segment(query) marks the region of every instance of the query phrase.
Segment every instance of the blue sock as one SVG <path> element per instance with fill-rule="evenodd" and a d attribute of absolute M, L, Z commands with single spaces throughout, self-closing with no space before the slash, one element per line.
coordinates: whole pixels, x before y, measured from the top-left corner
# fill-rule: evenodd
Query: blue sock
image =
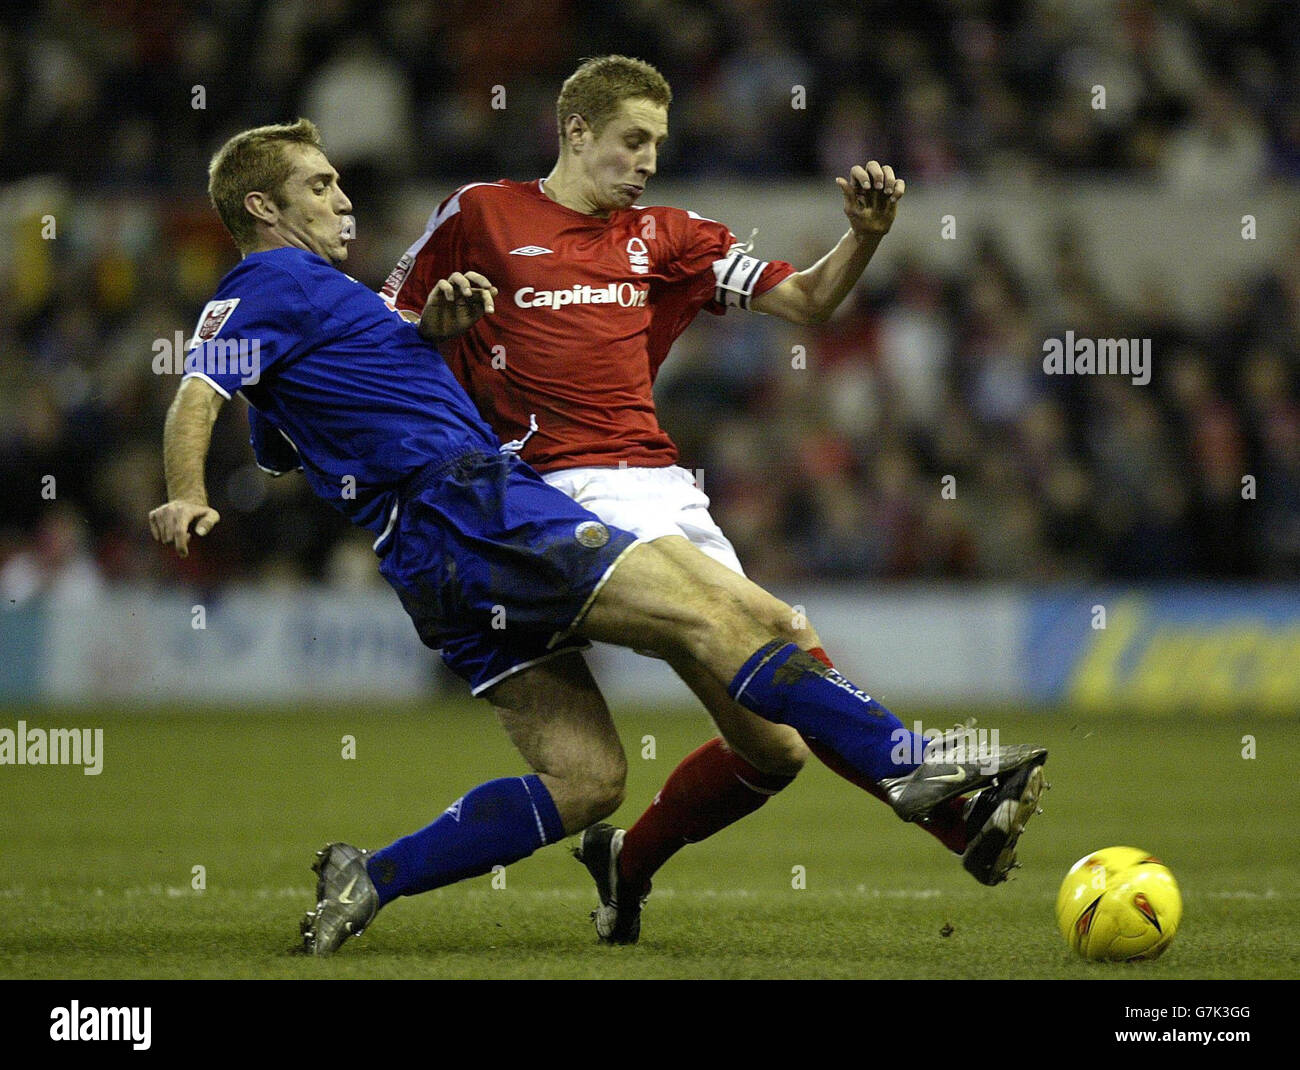
<path fill-rule="evenodd" d="M 917 766 L 925 740 L 905 728 L 896 716 L 835 671 L 791 643 L 772 641 L 754 653 L 737 674 L 727 690 L 742 705 L 770 721 L 790 725 L 807 738 L 813 738 L 830 747 L 856 771 L 874 781 L 905 774 Z"/>
<path fill-rule="evenodd" d="M 530 855 L 541 846 L 563 839 L 564 829 L 553 799 L 537 775 L 492 780 L 475 788 L 453 804 L 432 824 L 372 854 L 365 865 L 377 890 L 381 907 L 398 896 L 413 895 L 490 871 L 496 865 L 508 865 Z"/>

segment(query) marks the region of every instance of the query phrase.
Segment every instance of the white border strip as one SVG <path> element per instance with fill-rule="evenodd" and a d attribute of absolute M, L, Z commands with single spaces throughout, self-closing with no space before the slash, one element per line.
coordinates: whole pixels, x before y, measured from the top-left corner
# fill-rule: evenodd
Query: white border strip
<path fill-rule="evenodd" d="M 523 670 L 568 653 L 580 653 L 590 648 L 590 643 L 584 640 L 584 646 L 574 646 L 553 650 L 538 657 L 519 664 L 508 669 L 487 681 L 471 688 L 471 694 L 476 697 L 484 691 L 505 679 Z"/>
<path fill-rule="evenodd" d="M 740 697 L 743 693 L 748 684 L 759 671 L 774 657 L 788 646 L 795 645 L 790 642 L 780 646 L 773 641 L 774 648 L 760 661 L 748 675 L 732 697 L 734 701 L 739 701 Z"/>
<path fill-rule="evenodd" d="M 541 846 L 546 846 L 549 842 L 547 838 L 545 828 L 535 801 L 532 796 L 527 781 L 527 777 L 519 777 L 524 788 L 532 809 L 537 826 Z"/>
<path fill-rule="evenodd" d="M 391 534 L 394 529 L 397 519 L 401 502 L 400 498 L 396 498 L 393 505 L 387 524 L 379 536 L 372 544 L 372 550 L 378 551 L 379 547 Z"/>
<path fill-rule="evenodd" d="M 203 380 L 214 390 L 226 400 L 231 400 L 232 395 L 205 373 L 197 371 L 193 371 L 183 374 L 181 381 L 182 383 L 189 378 L 198 378 Z"/>
<path fill-rule="evenodd" d="M 599 593 L 614 571 L 625 559 L 628 553 L 644 541 L 639 538 L 635 538 L 607 568 L 591 592 L 576 616 L 564 630 L 555 633 L 548 643 L 548 647 L 553 647 L 558 643 L 569 637 L 579 626 Z"/>

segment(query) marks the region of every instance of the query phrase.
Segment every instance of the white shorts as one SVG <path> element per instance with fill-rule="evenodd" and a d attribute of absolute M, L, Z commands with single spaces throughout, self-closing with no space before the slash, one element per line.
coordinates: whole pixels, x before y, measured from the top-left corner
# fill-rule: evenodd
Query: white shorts
<path fill-rule="evenodd" d="M 704 553 L 740 574 L 745 575 L 733 547 L 708 512 L 709 499 L 697 486 L 691 473 L 678 465 L 657 468 L 639 467 L 618 468 L 588 467 L 551 471 L 543 475 L 544 480 L 608 523 L 633 533 L 644 542 L 671 535 L 683 536 Z"/>

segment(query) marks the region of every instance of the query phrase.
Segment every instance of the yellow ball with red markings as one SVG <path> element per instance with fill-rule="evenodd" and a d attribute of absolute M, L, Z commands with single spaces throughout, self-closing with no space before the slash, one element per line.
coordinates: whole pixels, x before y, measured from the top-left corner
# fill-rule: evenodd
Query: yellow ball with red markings
<path fill-rule="evenodd" d="M 1073 950 L 1089 960 L 1128 961 L 1155 959 L 1167 949 L 1177 932 L 1182 916 L 1181 894 L 1171 871 L 1155 856 L 1134 847 L 1112 847 L 1090 853 L 1074 864 L 1066 875 L 1057 897 L 1056 914 L 1060 931 Z"/>

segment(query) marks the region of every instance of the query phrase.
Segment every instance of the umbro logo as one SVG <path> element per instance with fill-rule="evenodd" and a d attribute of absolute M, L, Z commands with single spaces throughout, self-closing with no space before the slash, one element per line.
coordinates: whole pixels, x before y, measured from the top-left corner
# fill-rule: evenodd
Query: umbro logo
<path fill-rule="evenodd" d="M 546 248 L 533 245 L 528 245 L 511 250 L 509 255 L 534 256 L 554 253 L 553 250 Z"/>

